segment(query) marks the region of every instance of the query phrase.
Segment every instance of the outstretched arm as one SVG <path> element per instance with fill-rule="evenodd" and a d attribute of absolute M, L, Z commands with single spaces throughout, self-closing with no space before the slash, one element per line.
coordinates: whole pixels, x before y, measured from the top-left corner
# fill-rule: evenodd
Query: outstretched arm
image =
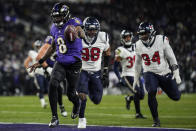
<path fill-rule="evenodd" d="M 39 61 L 44 55 L 48 49 L 51 45 L 49 43 L 45 43 L 41 48 L 38 53 L 37 58 L 36 56 L 36 61 Z M 47 67 L 48 66 L 46 62 L 45 61 L 42 65 L 43 67 Z"/>
<path fill-rule="evenodd" d="M 43 63 L 43 62 L 47 60 L 47 57 L 48 59 L 55 50 L 55 45 L 54 40 L 51 45 L 47 50 L 43 57 L 36 63 L 29 67 L 27 68 L 30 68 L 30 72 L 34 71 L 35 69 L 41 67 Z"/>

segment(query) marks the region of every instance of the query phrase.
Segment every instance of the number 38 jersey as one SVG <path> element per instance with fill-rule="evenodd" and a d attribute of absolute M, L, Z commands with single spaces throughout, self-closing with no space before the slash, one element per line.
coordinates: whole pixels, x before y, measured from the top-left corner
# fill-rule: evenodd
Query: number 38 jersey
<path fill-rule="evenodd" d="M 133 44 L 130 48 L 126 48 L 122 46 L 118 47 L 115 51 L 115 57 L 119 57 L 118 56 L 122 58 L 122 60 L 120 61 L 122 69 L 121 77 L 126 76 L 134 76 L 134 68 L 135 58 L 135 54 L 134 47 L 135 49 L 135 44 Z"/>
<path fill-rule="evenodd" d="M 160 75 L 164 75 L 169 73 L 172 71 L 169 69 L 169 65 L 167 61 L 168 59 L 170 62 L 170 64 L 177 64 L 177 62 L 175 58 L 174 54 L 169 44 L 169 42 L 168 38 L 162 35 L 156 35 L 153 42 L 150 47 L 146 46 L 147 45 L 143 44 L 141 40 L 137 41 L 136 46 L 136 55 L 140 57 L 142 59 L 142 63 L 143 71 L 146 72 L 152 72 Z"/>
<path fill-rule="evenodd" d="M 97 71 L 101 70 L 101 64 L 103 51 L 107 51 L 108 50 L 110 46 L 109 43 L 109 39 L 107 33 L 103 32 L 100 31 L 97 36 L 91 43 L 88 43 L 86 39 L 83 39 L 82 42 L 83 49 L 82 50 L 82 69 L 88 71 Z"/>

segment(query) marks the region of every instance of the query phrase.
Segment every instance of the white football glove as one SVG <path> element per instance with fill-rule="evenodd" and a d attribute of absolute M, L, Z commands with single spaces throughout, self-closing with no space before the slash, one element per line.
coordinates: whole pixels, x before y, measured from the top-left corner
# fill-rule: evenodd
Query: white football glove
<path fill-rule="evenodd" d="M 45 70 L 51 75 L 52 71 L 53 68 L 49 67 Z"/>
<path fill-rule="evenodd" d="M 173 75 L 172 79 L 175 79 L 177 84 L 180 84 L 181 83 L 181 79 L 179 73 L 179 69 L 177 69 L 173 71 Z"/>
<path fill-rule="evenodd" d="M 34 71 L 30 72 L 31 69 L 29 68 L 27 69 L 26 69 L 28 74 L 30 77 L 34 77 Z"/>

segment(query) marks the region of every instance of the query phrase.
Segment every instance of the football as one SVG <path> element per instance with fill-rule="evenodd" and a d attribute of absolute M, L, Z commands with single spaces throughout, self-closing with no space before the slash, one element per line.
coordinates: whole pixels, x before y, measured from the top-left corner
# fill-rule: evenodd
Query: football
<path fill-rule="evenodd" d="M 77 36 L 77 34 L 75 26 L 71 25 L 68 25 L 65 29 L 64 33 L 65 39 L 69 42 L 74 42 L 76 40 Z"/>

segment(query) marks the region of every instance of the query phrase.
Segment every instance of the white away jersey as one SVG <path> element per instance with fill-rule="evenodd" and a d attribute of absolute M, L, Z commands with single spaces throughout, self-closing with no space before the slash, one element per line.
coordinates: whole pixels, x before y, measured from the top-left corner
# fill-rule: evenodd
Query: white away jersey
<path fill-rule="evenodd" d="M 29 64 L 31 65 L 36 63 L 36 61 L 37 63 L 36 58 L 38 54 L 36 51 L 32 50 L 30 50 L 28 54 L 28 57 L 29 55 L 32 59 L 32 62 Z M 37 74 L 44 75 L 44 71 L 43 68 L 38 68 L 35 70 L 35 74 Z"/>
<path fill-rule="evenodd" d="M 118 56 L 122 58 L 122 60 L 120 61 L 122 69 L 121 77 L 126 76 L 134 76 L 134 71 L 135 73 L 134 67 L 135 63 L 134 65 L 135 61 L 135 52 L 134 50 L 135 46 L 133 45 L 132 47 L 128 48 L 128 49 L 122 46 L 118 47 L 115 51 L 115 57 L 119 57 Z"/>
<path fill-rule="evenodd" d="M 97 71 L 101 70 L 101 66 L 102 56 L 103 51 L 107 51 L 108 50 L 110 46 L 109 44 L 109 40 L 108 35 L 104 32 L 102 32 L 100 31 L 97 36 L 97 38 L 96 38 L 91 42 L 93 43 L 88 43 L 87 41 L 83 39 L 82 42 L 83 49 L 82 52 L 82 69 L 88 71 Z"/>
<path fill-rule="evenodd" d="M 175 57 L 171 48 L 169 44 L 169 42 L 168 38 L 163 36 L 164 35 L 156 35 L 155 39 L 151 47 L 148 47 L 143 44 L 141 40 L 137 41 L 136 46 L 136 57 L 138 57 L 138 56 L 142 59 L 142 63 L 143 71 L 146 72 L 152 72 L 160 75 L 164 75 L 172 71 L 169 69 L 169 65 L 167 61 L 168 60 L 169 60 L 171 64 L 177 64 Z"/>

